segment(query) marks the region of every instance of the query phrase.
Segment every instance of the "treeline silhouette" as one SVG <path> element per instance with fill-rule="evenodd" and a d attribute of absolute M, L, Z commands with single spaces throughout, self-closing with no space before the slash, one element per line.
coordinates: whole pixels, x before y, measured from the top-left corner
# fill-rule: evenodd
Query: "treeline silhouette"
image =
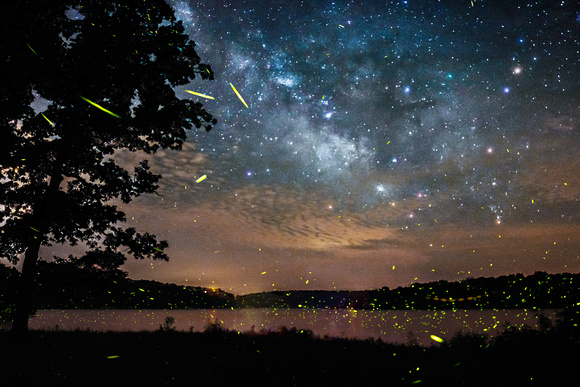
<path fill-rule="evenodd" d="M 541 308 L 562 309 L 580 302 L 580 274 L 561 273 L 553 274 L 538 271 L 531 275 L 514 274 L 492 278 L 468 278 L 462 281 L 450 282 L 444 280 L 426 283 L 420 283 L 394 289 L 386 287 L 374 290 L 358 291 L 276 291 L 237 296 L 219 289 L 176 285 L 147 280 L 133 280 L 127 277 L 127 273 L 117 269 L 110 270 L 81 266 L 73 261 L 48 262 L 40 261 L 38 267 L 35 305 L 37 309 L 168 309 L 221 308 L 344 308 L 382 310 L 494 309 Z M 10 318 L 19 289 L 20 274 L 16 269 L 0 264 L 0 318 L 6 320 Z"/>
<path fill-rule="evenodd" d="M 411 309 L 415 310 L 470 309 L 564 308 L 580 301 L 580 274 L 563 273 L 559 274 L 550 274 L 538 271 L 532 275 L 514 274 L 497 277 L 468 278 L 462 281 L 450 282 L 443 280 L 434 282 L 413 284 L 409 286 L 392 289 L 385 287 L 375 290 L 359 291 L 277 291 L 246 295 L 237 298 L 240 305 L 255 307 L 304 308 L 344 308 L 382 310 L 398 310 Z"/>
<path fill-rule="evenodd" d="M 205 308 L 228 308 L 234 306 L 234 296 L 217 289 L 194 286 L 183 286 L 148 280 L 133 280 L 126 277 L 126 273 L 120 270 L 104 271 L 97 268 L 85 268 L 69 263 L 62 263 L 39 261 L 35 293 L 35 309 L 182 309 Z M 14 303 L 19 290 L 20 274 L 16 269 L 0 264 L 0 318 L 9 319 L 13 312 Z"/>

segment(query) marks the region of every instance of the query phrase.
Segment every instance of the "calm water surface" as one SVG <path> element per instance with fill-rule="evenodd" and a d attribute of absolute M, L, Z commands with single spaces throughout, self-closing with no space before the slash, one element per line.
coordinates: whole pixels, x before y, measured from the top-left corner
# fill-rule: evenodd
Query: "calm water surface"
<path fill-rule="evenodd" d="M 537 328 L 537 310 L 521 309 L 496 310 L 396 311 L 381 311 L 330 309 L 201 309 L 199 310 L 40 310 L 30 320 L 30 329 L 88 329 L 98 331 L 152 331 L 158 329 L 168 316 L 175 317 L 175 329 L 186 331 L 192 327 L 194 331 L 204 331 L 208 325 L 217 323 L 225 328 L 243 332 L 267 330 L 276 330 L 282 326 L 313 330 L 315 335 L 364 339 L 373 338 L 395 343 L 408 343 L 410 332 L 422 345 L 431 345 L 430 334 L 445 338 L 451 338 L 457 331 L 481 333 L 493 337 L 503 330 L 503 325 L 507 320 L 512 325 L 519 327 L 526 325 Z M 541 311 L 555 322 L 555 309 Z"/>

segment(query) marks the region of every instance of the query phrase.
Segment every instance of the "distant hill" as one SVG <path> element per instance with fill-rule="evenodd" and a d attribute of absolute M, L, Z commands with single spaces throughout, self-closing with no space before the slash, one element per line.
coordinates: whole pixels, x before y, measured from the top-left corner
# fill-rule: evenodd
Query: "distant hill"
<path fill-rule="evenodd" d="M 311 291 L 299 290 L 297 291 L 278 291 L 250 294 L 237 297 L 239 307 L 262 308 L 346 308 L 361 309 L 366 303 L 370 291 Z"/>
<path fill-rule="evenodd" d="M 119 270 L 108 272 L 108 271 L 79 268 L 73 265 L 42 262 L 39 266 L 35 305 L 35 309 L 188 309 L 211 308 L 230 308 L 235 306 L 233 294 L 227 293 L 219 289 L 176 285 L 147 280 L 133 280 L 126 277 L 126 273 Z M 13 306 L 17 296 L 20 273 L 15 269 L 0 264 L 0 321 L 9 319 L 13 311 Z"/>
<path fill-rule="evenodd" d="M 580 274 L 549 274 L 545 272 L 537 272 L 527 277 L 521 274 L 487 278 L 470 278 L 456 282 L 440 281 L 415 284 L 394 289 L 385 288 L 362 291 L 303 291 L 276 291 L 236 296 L 220 289 L 178 285 L 146 280 L 133 280 L 126 277 L 126 273 L 119 271 L 110 272 L 49 263 L 40 264 L 36 305 L 37 309 L 186 309 L 213 308 L 343 308 L 377 310 L 398 310 L 485 309 L 549 308 L 558 309 L 580 304 Z M 18 287 L 19 271 L 0 264 L 0 320 L 10 318 Z"/>
<path fill-rule="evenodd" d="M 119 279 L 107 282 L 87 283 L 78 282 L 74 284 L 68 283 L 47 283 L 39 285 L 38 309 L 184 309 L 215 308 L 229 308 L 233 306 L 234 295 L 218 289 L 162 283 L 157 281 L 145 280 Z"/>
<path fill-rule="evenodd" d="M 311 308 L 345 308 L 383 310 L 394 309 L 398 310 L 409 309 L 419 310 L 458 309 L 492 309 L 543 308 L 563 308 L 580 303 L 580 274 L 549 274 L 545 272 L 538 272 L 526 277 L 522 274 L 514 274 L 506 276 L 483 278 L 469 278 L 463 281 L 451 282 L 443 280 L 434 282 L 413 284 L 409 286 L 392 289 L 385 287 L 376 290 L 358 291 L 279 291 L 251 294 L 237 297 L 238 305 L 244 307 Z"/>

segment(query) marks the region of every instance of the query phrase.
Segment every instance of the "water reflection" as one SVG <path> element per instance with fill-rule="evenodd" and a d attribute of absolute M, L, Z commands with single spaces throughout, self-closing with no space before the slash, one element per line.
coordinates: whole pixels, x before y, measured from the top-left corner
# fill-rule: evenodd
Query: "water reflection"
<path fill-rule="evenodd" d="M 30 321 L 30 329 L 87 329 L 99 331 L 150 331 L 158 329 L 164 324 L 166 317 L 171 316 L 175 318 L 175 329 L 184 330 L 204 331 L 210 324 L 219 324 L 222 328 L 231 329 L 241 332 L 277 330 L 281 326 L 312 330 L 317 336 L 341 337 L 363 339 L 372 338 L 394 343 L 408 343 L 411 338 L 421 345 L 429 345 L 433 343 L 430 334 L 446 339 L 451 338 L 457 331 L 479 333 L 493 337 L 503 330 L 503 325 L 507 320 L 512 326 L 521 327 L 525 325 L 537 328 L 537 310 L 516 309 L 504 310 L 378 311 L 337 309 L 202 309 L 200 310 L 40 310 Z M 544 310 L 541 312 L 554 321 L 556 310 Z"/>

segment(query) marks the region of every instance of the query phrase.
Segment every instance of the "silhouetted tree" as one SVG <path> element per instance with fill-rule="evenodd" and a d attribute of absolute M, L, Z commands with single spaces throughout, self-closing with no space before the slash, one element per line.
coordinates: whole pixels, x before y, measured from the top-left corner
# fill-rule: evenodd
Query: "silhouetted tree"
<path fill-rule="evenodd" d="M 115 198 L 127 203 L 140 194 L 156 192 L 159 176 L 150 172 L 147 160 L 141 160 L 131 173 L 114 160 L 114 152 L 122 149 L 152 154 L 161 148 L 180 149 L 186 137 L 186 129 L 204 127 L 208 132 L 216 120 L 197 103 L 177 98 L 172 87 L 185 84 L 194 78 L 213 79 L 211 67 L 201 62 L 181 22 L 176 20 L 172 8 L 162 0 L 133 1 L 85 0 L 32 0 L 2 3 L 0 29 L 0 212 L 0 255 L 15 264 L 24 253 L 21 291 L 13 324 L 13 331 L 26 331 L 31 306 L 35 272 L 40 246 L 55 243 L 85 243 L 89 252 L 84 261 L 101 265 L 109 259 L 116 264 L 123 261 L 119 248 L 125 245 L 127 253 L 137 258 L 168 259 L 164 251 L 168 243 L 156 239 L 154 235 L 119 226 L 126 218 L 110 201 Z M 41 113 L 31 105 L 35 99 L 49 106 Z"/>

